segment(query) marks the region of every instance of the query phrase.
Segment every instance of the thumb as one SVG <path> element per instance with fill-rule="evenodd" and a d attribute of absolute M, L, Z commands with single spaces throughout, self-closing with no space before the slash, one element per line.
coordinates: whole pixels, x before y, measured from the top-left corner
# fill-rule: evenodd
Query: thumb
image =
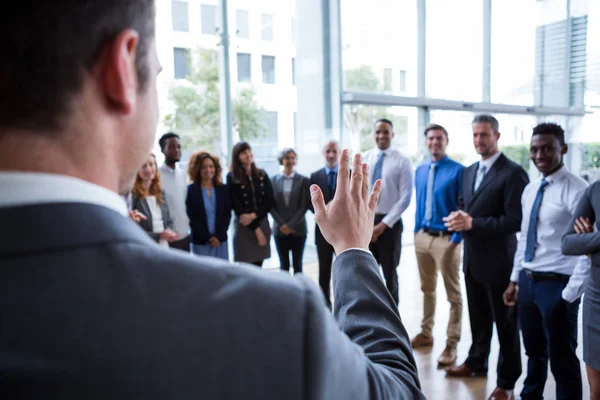
<path fill-rule="evenodd" d="M 321 190 L 318 185 L 313 184 L 310 188 L 311 200 L 314 210 L 316 219 L 320 219 L 324 216 L 326 212 L 326 208 L 323 194 Z"/>

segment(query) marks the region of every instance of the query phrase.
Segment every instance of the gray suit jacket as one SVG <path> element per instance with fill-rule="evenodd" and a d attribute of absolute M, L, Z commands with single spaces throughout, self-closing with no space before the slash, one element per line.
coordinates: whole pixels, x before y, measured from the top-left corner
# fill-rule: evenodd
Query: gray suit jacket
<path fill-rule="evenodd" d="M 308 178 L 295 172 L 293 180 L 292 189 L 288 206 L 286 205 L 283 193 L 283 186 L 284 178 L 282 174 L 275 175 L 272 180 L 275 202 L 275 206 L 270 210 L 274 220 L 273 233 L 277 236 L 284 236 L 280 229 L 282 225 L 286 224 L 292 229 L 296 231 L 295 236 L 307 236 L 307 226 L 305 216 L 308 209 L 309 195 L 309 183 Z"/>
<path fill-rule="evenodd" d="M 234 265 L 212 258 L 192 256 L 157 246 L 136 223 L 103 206 L 69 203 L 0 208 L 0 221 L 13 229 L 0 229 L 0 398 L 39 399 L 315 399 L 330 400 L 423 398 L 408 337 L 393 301 L 379 275 L 375 259 L 366 252 L 354 249 L 339 255 L 332 270 L 335 298 L 335 318 L 327 311 L 323 296 L 317 286 L 306 277 L 293 278 L 243 265 Z"/>
<path fill-rule="evenodd" d="M 132 210 L 137 210 L 144 215 L 148 219 L 139 221 L 139 224 L 151 238 L 158 242 L 161 234 L 153 232 L 153 217 L 146 199 L 140 199 L 132 195 Z M 163 203 L 158 203 L 161 210 L 164 228 L 174 229 L 173 223 L 166 200 L 166 197 L 163 191 L 162 197 L 164 201 Z"/>

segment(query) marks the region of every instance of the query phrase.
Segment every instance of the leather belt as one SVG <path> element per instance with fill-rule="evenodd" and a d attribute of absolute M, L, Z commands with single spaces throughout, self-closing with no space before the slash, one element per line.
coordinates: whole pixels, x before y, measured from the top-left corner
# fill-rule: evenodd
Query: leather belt
<path fill-rule="evenodd" d="M 450 233 L 445 231 L 439 231 L 433 230 L 426 228 L 424 228 L 422 229 L 424 233 L 434 237 L 442 237 L 446 236 L 451 234 Z"/>
<path fill-rule="evenodd" d="M 538 272 L 532 271 L 528 269 L 523 270 L 528 278 L 532 280 L 543 280 L 560 281 L 565 282 L 569 280 L 570 276 L 563 274 L 551 272 Z"/>

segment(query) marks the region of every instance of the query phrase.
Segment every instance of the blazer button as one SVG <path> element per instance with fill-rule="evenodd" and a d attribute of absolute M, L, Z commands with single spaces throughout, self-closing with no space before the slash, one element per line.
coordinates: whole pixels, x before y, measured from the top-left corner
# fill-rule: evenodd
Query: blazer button
<path fill-rule="evenodd" d="M 244 189 L 245 187 L 245 185 L 241 185 L 241 188 Z"/>

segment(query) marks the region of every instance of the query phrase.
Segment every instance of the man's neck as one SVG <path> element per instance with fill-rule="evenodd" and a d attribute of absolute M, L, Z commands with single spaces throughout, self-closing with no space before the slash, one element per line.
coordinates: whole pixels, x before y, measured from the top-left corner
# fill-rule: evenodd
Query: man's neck
<path fill-rule="evenodd" d="M 288 176 L 292 175 L 294 171 L 293 168 L 289 169 L 285 168 L 284 171 L 283 171 L 286 176 Z"/>
<path fill-rule="evenodd" d="M 433 162 L 437 162 L 444 158 L 445 156 L 445 152 L 444 154 L 438 155 L 431 154 L 431 159 Z"/>
<path fill-rule="evenodd" d="M 546 174 L 541 174 L 545 177 L 551 176 L 552 175 L 562 168 L 564 165 L 564 163 L 562 161 L 558 166 L 548 173 Z"/>
<path fill-rule="evenodd" d="M 494 151 L 486 155 L 482 155 L 482 161 L 483 161 L 487 160 L 491 158 L 499 152 L 498 149 L 495 149 Z"/>
<path fill-rule="evenodd" d="M 330 170 L 335 170 L 337 168 L 337 164 L 332 165 L 334 166 L 328 165 L 327 164 L 327 168 Z"/>
<path fill-rule="evenodd" d="M 174 170 L 176 167 L 176 162 L 171 160 L 165 160 L 165 165 L 171 169 Z"/>

